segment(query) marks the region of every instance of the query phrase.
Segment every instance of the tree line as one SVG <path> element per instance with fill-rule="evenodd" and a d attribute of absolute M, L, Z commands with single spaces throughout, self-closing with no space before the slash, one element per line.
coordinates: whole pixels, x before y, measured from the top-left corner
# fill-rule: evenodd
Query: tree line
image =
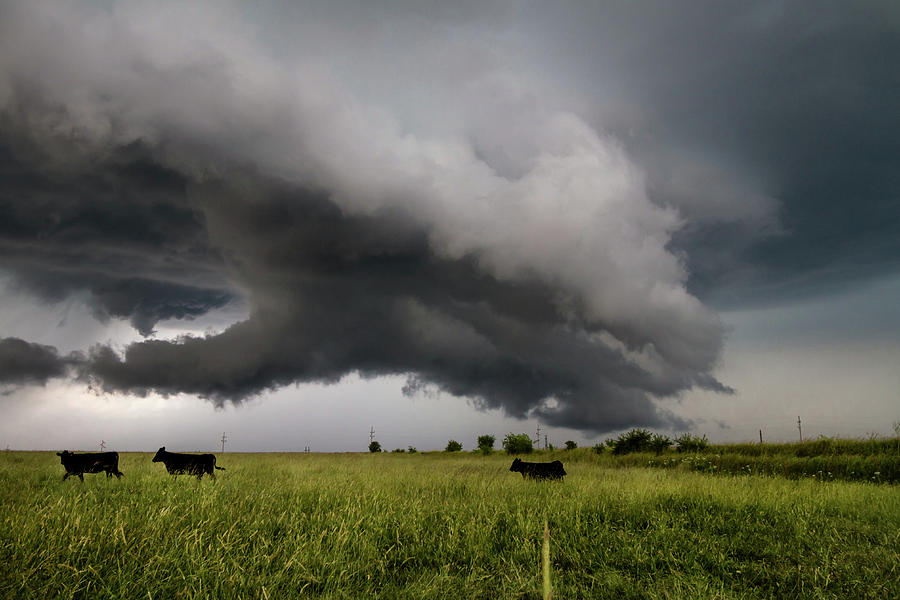
<path fill-rule="evenodd" d="M 527 433 L 516 434 L 508 433 L 503 439 L 501 444 L 504 451 L 509 454 L 527 454 L 534 451 L 534 443 Z M 495 451 L 496 436 L 488 434 L 477 436 L 475 451 L 484 454 L 489 454 Z M 463 444 L 456 440 L 450 439 L 447 443 L 444 452 L 458 452 L 463 450 Z M 382 445 L 374 439 L 368 446 L 369 452 L 374 453 L 382 452 Z M 417 449 L 413 446 L 409 446 L 406 450 L 399 448 L 393 450 L 394 453 L 416 453 Z M 577 443 L 571 440 L 565 442 L 566 449 L 572 449 L 577 448 Z M 554 450 L 552 444 L 549 449 Z"/>
<path fill-rule="evenodd" d="M 608 439 L 603 443 L 598 443 L 592 447 L 597 454 L 608 450 L 617 455 L 639 452 L 652 452 L 659 454 L 673 447 L 680 452 L 696 452 L 704 450 L 710 444 L 705 436 L 697 436 L 686 433 L 674 439 L 660 434 L 654 434 L 645 429 L 633 429 L 614 438 Z M 534 451 L 534 442 L 527 433 L 508 433 L 502 441 L 502 449 L 509 454 L 528 454 Z M 475 451 L 484 454 L 494 453 L 495 435 L 485 434 L 477 437 Z M 452 439 L 447 442 L 444 452 L 458 452 L 463 450 L 463 444 Z M 373 439 L 368 448 L 371 453 L 382 452 L 381 444 Z M 416 453 L 417 449 L 410 445 L 406 450 L 399 448 L 393 450 L 394 453 Z M 565 443 L 565 450 L 572 450 L 578 447 L 577 443 L 568 439 Z M 553 446 L 549 444 L 549 450 L 555 450 Z"/>

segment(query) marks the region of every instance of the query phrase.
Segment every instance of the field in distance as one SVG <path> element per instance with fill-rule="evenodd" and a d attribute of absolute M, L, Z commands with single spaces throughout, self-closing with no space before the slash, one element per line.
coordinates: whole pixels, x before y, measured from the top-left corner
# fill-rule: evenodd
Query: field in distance
<path fill-rule="evenodd" d="M 751 475 L 719 476 L 677 469 L 612 468 L 614 458 L 579 449 L 561 457 L 569 474 L 562 483 L 527 481 L 508 471 L 512 458 L 500 453 L 489 456 L 469 453 L 369 454 L 220 454 L 218 464 L 227 468 L 215 481 L 169 476 L 150 454 L 120 453 L 121 481 L 93 475 L 62 481 L 63 467 L 52 452 L 0 452 L 0 598 L 491 598 L 540 598 L 543 520 L 549 524 L 553 598 L 900 598 L 900 493 L 895 485 Z"/>

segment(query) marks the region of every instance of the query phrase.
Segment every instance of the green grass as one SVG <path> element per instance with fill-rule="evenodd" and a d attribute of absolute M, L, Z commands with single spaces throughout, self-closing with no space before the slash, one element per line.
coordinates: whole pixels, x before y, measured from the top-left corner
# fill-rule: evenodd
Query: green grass
<path fill-rule="evenodd" d="M 793 456 L 800 457 L 853 455 L 858 456 L 887 456 L 900 454 L 900 438 L 874 437 L 867 439 L 839 438 L 820 437 L 815 439 L 790 443 L 766 443 L 718 444 L 709 446 L 706 453 L 733 454 L 748 456 Z"/>
<path fill-rule="evenodd" d="M 369 454 L 225 454 L 218 463 L 228 469 L 214 481 L 172 478 L 146 454 L 121 453 L 120 468 L 126 476 L 117 482 L 96 474 L 61 482 L 63 469 L 54 453 L 0 453 L 0 598 L 540 598 L 544 518 L 549 524 L 553 598 L 900 598 L 900 495 L 894 486 L 852 482 L 826 482 L 751 475 L 718 478 L 686 470 L 615 468 L 612 458 L 576 451 L 558 453 L 569 473 L 564 483 L 534 483 L 508 471 L 510 459 L 500 454 L 486 457 L 469 453 Z"/>
<path fill-rule="evenodd" d="M 555 452 L 554 456 L 580 460 L 593 460 L 611 467 L 625 468 L 638 467 L 651 467 L 730 475 L 759 474 L 797 479 L 802 478 L 825 480 L 863 481 L 878 483 L 900 483 L 900 438 L 875 438 L 863 440 L 822 437 L 816 440 L 794 443 L 768 444 L 721 444 L 711 445 L 701 452 L 681 453 L 672 449 L 660 454 L 642 452 L 613 456 L 608 451 L 593 459 L 580 448 L 575 453 Z"/>

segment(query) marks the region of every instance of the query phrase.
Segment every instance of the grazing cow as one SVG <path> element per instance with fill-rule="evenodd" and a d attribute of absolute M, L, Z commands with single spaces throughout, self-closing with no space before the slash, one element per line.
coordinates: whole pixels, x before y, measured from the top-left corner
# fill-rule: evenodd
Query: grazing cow
<path fill-rule="evenodd" d="M 526 462 L 516 457 L 509 470 L 515 472 L 520 472 L 524 478 L 539 479 L 557 479 L 561 480 L 566 474 L 562 462 L 558 460 L 548 463 L 542 463 Z"/>
<path fill-rule="evenodd" d="M 91 474 L 105 471 L 108 479 L 114 474 L 117 478 L 123 477 L 123 473 L 118 470 L 118 452 L 87 453 L 77 454 L 66 450 L 66 451 L 56 453 L 60 458 L 61 463 L 66 469 L 63 480 L 67 479 L 71 475 L 77 475 L 83 482 L 83 473 L 87 473 Z"/>
<path fill-rule="evenodd" d="M 213 454 L 194 454 L 176 453 L 166 452 L 165 447 L 161 447 L 152 460 L 152 462 L 163 462 L 169 474 L 173 475 L 184 474 L 194 475 L 200 480 L 204 474 L 208 474 L 211 478 L 215 479 L 214 469 L 225 470 L 224 468 L 215 466 L 216 458 Z"/>

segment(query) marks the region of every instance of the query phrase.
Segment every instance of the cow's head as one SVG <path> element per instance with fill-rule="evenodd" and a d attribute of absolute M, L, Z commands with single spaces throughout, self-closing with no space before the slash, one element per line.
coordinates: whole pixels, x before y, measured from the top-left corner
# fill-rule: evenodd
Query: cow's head
<path fill-rule="evenodd" d="M 515 472 L 521 472 L 522 469 L 521 464 L 522 463 L 521 459 L 517 458 L 515 458 L 509 470 Z"/>
<path fill-rule="evenodd" d="M 160 447 L 153 459 L 152 458 L 152 462 L 162 462 L 163 460 L 163 456 L 166 452 L 165 447 Z"/>
<path fill-rule="evenodd" d="M 73 453 L 67 450 L 65 451 L 55 453 L 60 457 L 61 461 L 60 460 L 61 464 L 65 464 L 65 463 L 67 459 L 68 458 L 73 455 Z"/>

